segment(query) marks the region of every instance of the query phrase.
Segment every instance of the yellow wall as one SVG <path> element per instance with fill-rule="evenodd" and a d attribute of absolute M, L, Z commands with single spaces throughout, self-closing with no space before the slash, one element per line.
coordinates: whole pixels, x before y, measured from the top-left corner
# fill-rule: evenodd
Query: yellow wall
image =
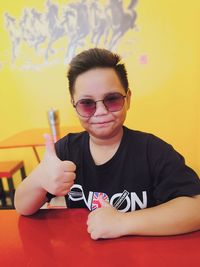
<path fill-rule="evenodd" d="M 154 133 L 173 145 L 185 158 L 187 163 L 200 174 L 200 124 L 199 107 L 200 93 L 198 89 L 200 82 L 200 78 L 198 74 L 199 66 L 199 11 L 200 5 L 198 0 L 194 0 L 191 2 L 178 0 L 158 1 L 145 1 L 139 0 L 136 9 L 138 16 L 136 22 L 137 28 L 126 33 L 117 48 L 117 52 L 123 56 L 128 70 L 130 83 L 133 94 L 132 105 L 127 118 L 126 125 L 132 128 Z M 34 58 L 32 49 L 24 44 L 21 48 L 21 56 L 12 66 L 11 61 L 11 42 L 6 28 L 3 13 L 7 12 L 15 18 L 20 18 L 25 7 L 34 7 L 42 13 L 45 9 L 45 1 L 26 0 L 14 1 L 13 0 L 1 1 L 0 10 L 0 126 L 0 140 L 25 129 L 48 126 L 46 111 L 52 106 L 60 109 L 61 125 L 73 125 L 78 124 L 74 111 L 70 104 L 66 77 L 66 67 L 61 60 L 57 63 L 47 66 L 40 70 L 25 70 L 21 69 L 24 54 L 29 54 L 31 59 L 37 64 L 41 57 Z M 31 149 L 11 149 L 9 150 L 0 150 L 0 160 L 9 159 L 24 159 L 27 172 L 33 169 L 37 163 Z M 55 44 L 55 48 L 61 47 L 66 40 L 62 39 Z M 140 56 L 146 57 L 146 64 L 141 64 Z M 55 2 L 61 6 L 70 1 L 57 1 Z M 91 43 L 87 42 L 82 49 L 89 47 Z M 39 148 L 40 156 L 43 152 L 43 148 Z M 127 6 L 130 1 L 124 1 Z M 107 1 L 98 1 L 104 4 Z M 62 53 L 57 56 L 61 59 Z"/>

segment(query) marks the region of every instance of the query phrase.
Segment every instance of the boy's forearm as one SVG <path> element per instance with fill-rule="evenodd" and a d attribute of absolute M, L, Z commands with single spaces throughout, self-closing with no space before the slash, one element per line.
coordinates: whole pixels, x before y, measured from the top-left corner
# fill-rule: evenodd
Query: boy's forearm
<path fill-rule="evenodd" d="M 124 223 L 123 227 L 124 231 L 123 235 L 150 235 L 154 236 L 169 235 L 173 235 L 185 233 L 194 231 L 200 229 L 200 195 L 195 197 L 179 197 L 168 202 L 155 207 L 149 208 L 128 213 L 124 214 Z"/>
<path fill-rule="evenodd" d="M 38 179 L 42 179 L 42 175 L 39 164 L 38 167 L 20 184 L 16 190 L 15 197 L 15 207 L 18 212 L 23 215 L 30 215 L 34 213 L 45 203 L 46 199 L 46 190 L 45 190 L 41 187 Z"/>

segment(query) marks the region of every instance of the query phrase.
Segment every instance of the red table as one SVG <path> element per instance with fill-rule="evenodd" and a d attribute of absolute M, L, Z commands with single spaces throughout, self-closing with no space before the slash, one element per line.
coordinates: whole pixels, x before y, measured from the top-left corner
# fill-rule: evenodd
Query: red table
<path fill-rule="evenodd" d="M 123 237 L 118 239 L 102 240 L 95 241 L 91 239 L 87 231 L 86 223 L 88 214 L 88 211 L 84 209 L 64 210 L 41 210 L 35 215 L 29 217 L 19 216 L 15 210 L 0 210 L 0 264 L 5 267 L 16 266 L 42 267 L 47 266 L 68 266 L 73 267 L 82 266 L 89 267 L 94 265 L 95 267 L 110 266 L 108 267 L 117 266 L 123 267 L 127 266 L 142 267 L 188 267 L 199 266 L 200 262 L 200 232 L 183 235 L 167 237 Z"/>

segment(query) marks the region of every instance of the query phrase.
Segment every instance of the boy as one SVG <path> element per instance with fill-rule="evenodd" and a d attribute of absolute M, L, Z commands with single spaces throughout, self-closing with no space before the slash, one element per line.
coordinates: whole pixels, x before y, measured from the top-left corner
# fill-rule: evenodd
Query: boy
<path fill-rule="evenodd" d="M 82 52 L 71 61 L 68 76 L 71 101 L 77 113 L 81 124 L 86 131 L 75 134 L 70 134 L 59 141 L 54 145 L 50 137 L 46 134 L 46 150 L 43 160 L 31 174 L 17 188 L 15 198 L 15 206 L 19 213 L 26 215 L 33 214 L 47 201 L 54 196 L 65 196 L 68 208 L 87 207 L 92 211 L 88 217 L 87 226 L 92 239 L 107 238 L 114 238 L 126 235 L 174 235 L 194 231 L 200 229 L 200 181 L 194 171 L 185 165 L 183 157 L 173 149 L 173 147 L 153 135 L 129 129 L 123 126 L 131 99 L 131 92 L 129 88 L 126 69 L 124 65 L 120 63 L 120 57 L 107 50 L 95 48 Z"/>

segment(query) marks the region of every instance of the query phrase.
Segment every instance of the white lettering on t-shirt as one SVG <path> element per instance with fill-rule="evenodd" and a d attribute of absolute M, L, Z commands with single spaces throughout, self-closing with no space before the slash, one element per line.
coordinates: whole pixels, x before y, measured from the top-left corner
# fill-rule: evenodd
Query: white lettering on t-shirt
<path fill-rule="evenodd" d="M 87 207 L 91 210 L 91 205 L 92 201 L 93 193 L 91 190 L 89 193 L 87 201 L 82 187 L 82 186 L 78 184 L 74 184 L 71 188 L 70 190 L 69 197 L 72 201 L 79 201 L 83 200 Z M 72 189 L 77 189 L 80 191 L 75 191 Z"/>
<path fill-rule="evenodd" d="M 142 201 L 135 192 L 132 192 L 124 198 L 123 209 L 119 209 L 121 208 L 117 209 L 122 212 L 127 212 L 130 208 L 132 212 L 133 211 L 136 210 L 136 203 L 140 209 L 143 209 L 147 207 L 147 193 L 146 191 L 142 191 Z M 84 193 L 83 187 L 82 186 L 78 184 L 74 184 L 71 188 L 70 192 L 69 193 L 69 199 L 74 202 L 80 201 L 84 201 L 85 204 L 89 210 L 91 210 L 94 197 L 94 193 L 93 191 L 89 191 L 89 193 L 87 199 Z M 122 196 L 123 192 L 121 193 L 116 193 L 110 198 L 109 202 L 113 207 L 114 205 L 114 201 L 118 199 Z"/>
<path fill-rule="evenodd" d="M 148 192 L 144 191 L 142 193 L 143 198 L 143 202 L 141 201 L 135 192 L 131 192 L 131 210 L 135 210 L 136 208 L 136 202 L 140 208 L 141 209 L 143 209 L 147 207 L 147 193 Z"/>
<path fill-rule="evenodd" d="M 126 212 L 130 209 L 131 203 L 130 199 L 127 195 L 125 199 L 126 203 L 126 207 L 125 208 L 121 210 L 120 208 L 119 211 L 124 212 Z M 122 193 L 117 193 L 113 195 L 110 200 L 110 203 L 113 207 L 114 201 L 115 199 L 121 197 Z"/>

